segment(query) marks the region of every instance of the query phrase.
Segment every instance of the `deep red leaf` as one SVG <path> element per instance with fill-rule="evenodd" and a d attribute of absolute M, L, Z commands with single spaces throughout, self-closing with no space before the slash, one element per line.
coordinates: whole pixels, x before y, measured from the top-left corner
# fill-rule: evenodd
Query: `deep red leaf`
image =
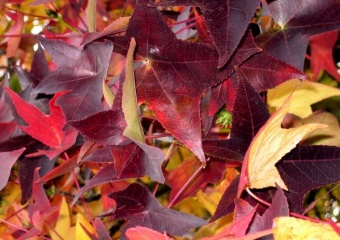
<path fill-rule="evenodd" d="M 207 1 L 181 0 L 174 0 L 172 1 L 166 1 L 158 3 L 157 5 L 167 6 L 172 5 L 182 5 L 199 7 L 203 13 L 203 17 L 205 21 L 205 24 L 215 44 L 219 54 L 219 60 L 218 67 L 220 68 L 224 66 L 228 61 L 238 46 L 247 29 L 251 19 L 260 3 L 260 0 L 252 0 L 243 1 L 233 0 L 221 1 L 223 0 Z"/>
<path fill-rule="evenodd" d="M 124 218 L 129 222 L 122 230 L 122 240 L 126 239 L 125 233 L 128 228 L 140 226 L 149 228 L 159 232 L 166 232 L 172 235 L 182 235 L 189 231 L 192 228 L 204 225 L 205 221 L 194 216 L 163 207 L 156 198 L 152 196 L 148 189 L 140 184 L 134 183 L 124 190 L 119 192 L 114 192 L 108 196 L 115 200 L 117 204 L 117 208 L 114 214 L 115 218 Z"/>
<path fill-rule="evenodd" d="M 147 6 L 148 0 L 139 0 L 137 4 L 126 33 L 126 37 L 116 37 L 111 39 L 115 45 L 115 51 L 126 52 L 130 37 L 135 37 L 137 44 L 137 49 L 136 54 L 143 59 L 142 64 L 135 70 L 137 97 L 139 102 L 147 102 L 150 108 L 164 127 L 187 146 L 204 163 L 205 159 L 202 148 L 201 133 L 201 127 L 199 109 L 200 98 L 207 89 L 212 86 L 217 84 L 221 81 L 215 78 L 217 63 L 217 53 L 212 46 L 201 44 L 184 42 L 177 39 L 156 8 Z"/>
<path fill-rule="evenodd" d="M 225 167 L 226 163 L 223 161 L 215 159 L 211 159 L 207 164 L 206 168 L 201 171 L 197 177 L 190 182 L 190 183 L 181 194 L 179 198 L 173 203 L 174 205 L 197 192 L 199 189 L 203 189 L 208 183 L 214 184 L 218 181 L 223 177 L 225 171 Z M 171 202 L 185 184 L 200 166 L 199 161 L 195 158 L 191 158 L 186 160 L 181 164 L 167 174 L 166 175 L 166 182 L 172 189 L 170 193 L 170 197 L 169 201 Z"/>
<path fill-rule="evenodd" d="M 310 36 L 317 34 L 340 29 L 340 15 L 338 14 L 340 10 L 340 2 L 336 0 L 323 1 L 315 0 L 297 0 L 293 2 L 282 0 L 277 0 L 275 1 L 268 1 L 268 7 L 275 21 L 281 28 L 281 29 L 269 31 L 262 34 L 256 38 L 256 43 L 268 53 L 291 64 L 299 69 L 303 69 L 304 59 L 308 42 Z"/>
<path fill-rule="evenodd" d="M 310 58 L 311 66 L 311 70 L 314 75 L 314 80 L 318 80 L 317 79 L 321 71 L 321 70 L 325 70 L 336 79 L 340 82 L 340 75 L 336 66 L 334 62 L 333 55 L 333 49 L 337 41 L 339 31 L 335 31 L 326 33 L 316 35 L 310 38 L 310 43 L 311 53 Z"/>

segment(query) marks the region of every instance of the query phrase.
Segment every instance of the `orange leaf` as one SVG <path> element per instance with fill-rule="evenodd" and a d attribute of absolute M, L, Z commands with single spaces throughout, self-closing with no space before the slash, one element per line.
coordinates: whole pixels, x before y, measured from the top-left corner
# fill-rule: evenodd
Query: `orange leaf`
<path fill-rule="evenodd" d="M 128 229 L 126 232 L 126 235 L 129 240 L 170 240 L 173 238 L 168 237 L 165 233 L 163 234 L 160 233 L 150 229 L 144 227 L 140 227 L 138 225 L 137 227 Z"/>

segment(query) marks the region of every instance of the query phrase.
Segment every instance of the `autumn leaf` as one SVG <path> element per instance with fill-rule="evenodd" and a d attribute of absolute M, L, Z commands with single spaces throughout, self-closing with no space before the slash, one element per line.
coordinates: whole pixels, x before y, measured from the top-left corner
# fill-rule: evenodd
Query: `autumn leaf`
<path fill-rule="evenodd" d="M 108 196 L 115 200 L 117 204 L 117 208 L 113 215 L 117 218 L 124 218 L 130 222 L 121 230 L 123 235 L 121 239 L 126 239 L 125 234 L 126 230 L 129 228 L 138 226 L 145 227 L 161 232 L 166 232 L 175 235 L 183 235 L 191 228 L 201 226 L 206 222 L 196 217 L 189 215 L 170 209 L 165 208 L 159 203 L 157 199 L 152 196 L 148 189 L 141 185 L 136 183 L 133 183 L 125 190 L 118 192 L 114 192 Z M 164 222 L 164 215 L 167 219 L 167 223 Z"/>
<path fill-rule="evenodd" d="M 11 169 L 12 167 L 19 157 L 25 150 L 25 148 L 22 148 L 20 149 L 8 152 L 0 152 L 0 191 L 5 187 L 7 183 L 11 173 Z"/>
<path fill-rule="evenodd" d="M 275 219 L 274 220 L 273 233 L 274 239 L 294 239 L 298 240 L 313 239 L 340 239 L 338 234 L 329 224 L 325 223 L 317 223 L 306 220 L 296 218 L 292 217 L 280 217 Z"/>
<path fill-rule="evenodd" d="M 166 233 L 162 234 L 158 232 L 152 230 L 148 228 L 138 226 L 134 228 L 129 228 L 126 232 L 127 239 L 130 240 L 170 240 L 173 238 L 168 237 L 168 235 Z"/>
<path fill-rule="evenodd" d="M 268 103 L 270 107 L 276 108 L 281 107 L 285 100 L 290 94 L 292 92 L 292 97 L 291 103 L 287 111 L 296 115 L 302 118 L 308 117 L 312 112 L 311 105 L 324 99 L 334 96 L 340 95 L 340 90 L 337 88 L 331 87 L 324 84 L 314 82 L 306 81 L 302 81 L 302 82 L 297 79 L 293 79 L 278 86 L 274 89 L 268 90 Z"/>
<path fill-rule="evenodd" d="M 253 140 L 246 154 L 241 175 L 245 177 L 245 181 L 241 179 L 239 187 L 239 194 L 245 187 L 254 188 L 258 188 L 275 187 L 275 182 L 283 189 L 287 190 L 287 188 L 275 166 L 275 165 L 282 157 L 296 146 L 305 135 L 317 129 L 326 127 L 326 125 L 318 124 L 309 124 L 301 126 L 297 128 L 285 129 L 281 129 L 281 124 L 285 115 L 286 115 L 292 98 L 287 98 L 284 104 L 271 116 L 267 122 L 259 131 Z"/>

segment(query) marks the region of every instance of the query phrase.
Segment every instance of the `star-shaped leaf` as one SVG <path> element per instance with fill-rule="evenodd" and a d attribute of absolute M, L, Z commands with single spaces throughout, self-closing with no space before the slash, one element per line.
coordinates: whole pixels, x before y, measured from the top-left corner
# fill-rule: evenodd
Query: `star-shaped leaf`
<path fill-rule="evenodd" d="M 336 30 L 340 28 L 340 16 L 338 13 L 340 10 L 340 2 L 337 0 L 322 1 L 316 0 L 298 0 L 293 2 L 282 0 L 277 0 L 273 1 L 267 1 L 268 7 L 275 21 L 279 26 L 279 28 L 262 34 L 256 38 L 256 43 L 267 52 L 273 56 L 285 61 L 300 69 L 303 69 L 304 59 L 309 38 L 313 35 L 330 31 Z"/>
<path fill-rule="evenodd" d="M 123 218 L 130 222 L 122 229 L 122 240 L 126 239 L 125 232 L 128 228 L 140 226 L 149 228 L 159 232 L 166 232 L 172 235 L 182 235 L 189 231 L 190 228 L 197 227 L 205 224 L 205 221 L 196 217 L 163 207 L 156 198 L 152 196 L 148 189 L 140 184 L 134 183 L 124 190 L 123 191 L 111 193 L 109 196 L 115 200 L 117 204 L 117 208 L 114 214 L 115 218 Z"/>

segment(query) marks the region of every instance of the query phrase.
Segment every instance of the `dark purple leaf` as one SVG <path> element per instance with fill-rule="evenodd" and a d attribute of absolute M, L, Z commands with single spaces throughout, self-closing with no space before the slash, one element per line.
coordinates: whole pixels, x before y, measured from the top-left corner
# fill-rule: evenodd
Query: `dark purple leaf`
<path fill-rule="evenodd" d="M 111 193 L 109 196 L 115 200 L 117 204 L 117 208 L 114 214 L 115 218 L 124 218 L 129 222 L 122 230 L 122 240 L 126 239 L 125 232 L 128 228 L 140 226 L 149 228 L 159 232 L 166 232 L 172 235 L 182 235 L 188 232 L 192 228 L 204 225 L 205 221 L 194 216 L 163 207 L 156 198 L 152 196 L 148 189 L 140 184 L 134 183 L 124 190 L 123 191 Z"/>

